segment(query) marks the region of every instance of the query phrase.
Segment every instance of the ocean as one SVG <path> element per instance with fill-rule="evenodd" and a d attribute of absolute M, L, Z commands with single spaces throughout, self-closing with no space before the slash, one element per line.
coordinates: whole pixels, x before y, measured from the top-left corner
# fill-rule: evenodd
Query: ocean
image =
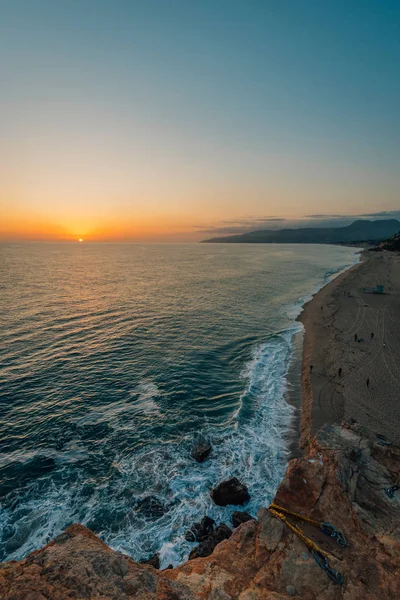
<path fill-rule="evenodd" d="M 216 507 L 209 496 L 212 487 L 223 479 L 234 475 L 247 484 L 252 499 L 244 509 L 256 516 L 258 508 L 269 504 L 284 473 L 295 407 L 287 400 L 287 374 L 295 335 L 302 327 L 295 319 L 305 301 L 334 275 L 357 261 L 356 249 L 346 247 L 303 245 L 163 244 L 35 243 L 0 245 L 0 560 L 20 559 L 46 543 L 75 521 L 88 526 L 113 548 L 139 560 L 159 551 L 162 567 L 184 561 L 194 545 L 183 539 L 186 529 L 205 515 L 229 524 L 231 513 L 239 507 Z M 212 451 L 205 463 L 196 463 L 190 456 L 193 445 L 202 438 L 211 441 Z M 152 497 L 155 510 L 144 509 L 148 496 Z"/>

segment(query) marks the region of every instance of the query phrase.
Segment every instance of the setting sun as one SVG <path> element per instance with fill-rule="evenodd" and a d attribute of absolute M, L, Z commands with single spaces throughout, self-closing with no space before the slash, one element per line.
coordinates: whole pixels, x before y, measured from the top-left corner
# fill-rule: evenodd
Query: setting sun
<path fill-rule="evenodd" d="M 81 238 L 80 237 L 78 241 L 80 242 L 83 242 L 83 239 Z"/>

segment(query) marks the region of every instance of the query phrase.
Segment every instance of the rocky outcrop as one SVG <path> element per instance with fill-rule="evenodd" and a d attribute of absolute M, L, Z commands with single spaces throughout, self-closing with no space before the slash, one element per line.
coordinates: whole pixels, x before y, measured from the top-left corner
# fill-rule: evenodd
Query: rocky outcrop
<path fill-rule="evenodd" d="M 304 534 L 317 543 L 325 552 L 331 567 L 341 572 L 344 580 L 342 585 L 335 584 L 320 567 L 300 538 L 266 508 L 260 508 L 257 520 L 250 520 L 237 527 L 229 538 L 218 544 L 211 555 L 204 558 L 195 558 L 174 569 L 158 571 L 149 565 L 138 564 L 128 557 L 112 550 L 87 529 L 79 525 L 73 525 L 49 544 L 20 562 L 9 562 L 0 566 L 0 600 L 79 600 L 84 599 L 117 600 L 288 600 L 293 597 L 305 600 L 391 600 L 400 597 L 398 575 L 400 571 L 400 492 L 388 493 L 398 485 L 400 474 L 400 447 L 381 443 L 378 437 L 368 437 L 354 424 L 347 426 L 326 426 L 311 442 L 309 455 L 291 461 L 274 500 L 276 504 L 298 512 L 314 520 L 332 523 L 345 534 L 350 546 L 341 549 L 332 538 L 310 524 L 304 525 Z"/>
<path fill-rule="evenodd" d="M 199 523 L 195 523 L 189 530 L 185 532 L 185 539 L 190 542 L 202 542 L 213 532 L 214 528 L 215 521 L 206 515 Z"/>
<path fill-rule="evenodd" d="M 190 560 L 201 557 L 206 557 L 212 554 L 217 545 L 224 540 L 229 538 L 232 534 L 231 530 L 228 526 L 224 524 L 219 524 L 208 536 L 203 539 L 205 540 L 190 552 L 189 559 Z"/>
<path fill-rule="evenodd" d="M 231 517 L 231 521 L 233 525 L 234 529 L 240 526 L 241 524 L 246 522 L 254 518 L 248 512 L 242 511 L 234 511 Z"/>
<path fill-rule="evenodd" d="M 211 492 L 211 497 L 215 504 L 219 506 L 236 505 L 241 505 L 247 503 L 250 498 L 247 487 L 235 477 L 229 479 L 218 484 Z"/>
<path fill-rule="evenodd" d="M 153 518 L 155 519 L 161 517 L 167 510 L 162 503 L 157 497 L 153 496 L 147 496 L 139 501 L 136 508 L 136 511 L 141 514 L 148 518 Z"/>
<path fill-rule="evenodd" d="M 200 463 L 205 461 L 212 449 L 211 443 L 207 442 L 200 442 L 197 444 L 192 448 L 191 455 L 193 459 Z"/>
<path fill-rule="evenodd" d="M 140 564 L 148 564 L 152 566 L 156 569 L 160 569 L 160 558 L 158 553 L 155 553 L 154 555 L 147 559 L 142 559 L 140 562 Z"/>

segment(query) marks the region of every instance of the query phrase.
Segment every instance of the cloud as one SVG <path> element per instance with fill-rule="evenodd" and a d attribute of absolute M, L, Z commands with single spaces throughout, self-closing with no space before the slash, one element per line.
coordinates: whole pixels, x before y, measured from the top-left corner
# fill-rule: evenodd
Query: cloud
<path fill-rule="evenodd" d="M 392 211 L 382 211 L 374 213 L 367 213 L 359 215 L 361 217 L 390 217 L 399 218 L 400 216 L 400 210 L 396 210 Z"/>
<path fill-rule="evenodd" d="M 303 219 L 350 219 L 354 219 L 359 217 L 352 215 L 339 215 L 319 214 L 313 214 L 309 215 L 304 215 Z"/>
<path fill-rule="evenodd" d="M 249 217 L 238 219 L 226 220 L 220 221 L 216 226 L 197 225 L 193 226 L 202 233 L 223 234 L 236 234 L 245 233 L 263 228 L 264 224 L 269 226 L 273 225 L 273 228 L 276 228 L 275 224 L 286 222 L 286 218 L 276 217 Z"/>

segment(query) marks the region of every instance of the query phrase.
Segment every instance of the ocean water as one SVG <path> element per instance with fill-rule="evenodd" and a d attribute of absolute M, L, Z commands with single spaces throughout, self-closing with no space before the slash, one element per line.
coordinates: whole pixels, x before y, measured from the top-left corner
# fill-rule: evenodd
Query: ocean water
<path fill-rule="evenodd" d="M 193 546 L 182 537 L 187 528 L 206 514 L 227 524 L 235 507 L 214 507 L 208 493 L 219 480 L 235 475 L 247 484 L 252 498 L 246 509 L 255 515 L 259 507 L 270 503 L 284 471 L 287 458 L 286 444 L 294 409 L 286 400 L 286 380 L 294 335 L 301 327 L 295 320 L 303 303 L 333 275 L 358 260 L 354 248 L 304 245 L 228 245 L 46 244 L 8 244 L 0 246 L 0 560 L 18 559 L 43 545 L 74 521 L 88 526 L 113 547 L 140 560 L 160 551 L 162 566 L 181 563 Z M 208 461 L 198 465 L 189 455 L 194 443 L 203 438 L 210 440 L 213 448 Z M 157 511 L 145 511 L 141 502 L 150 495 L 158 501 Z"/>

